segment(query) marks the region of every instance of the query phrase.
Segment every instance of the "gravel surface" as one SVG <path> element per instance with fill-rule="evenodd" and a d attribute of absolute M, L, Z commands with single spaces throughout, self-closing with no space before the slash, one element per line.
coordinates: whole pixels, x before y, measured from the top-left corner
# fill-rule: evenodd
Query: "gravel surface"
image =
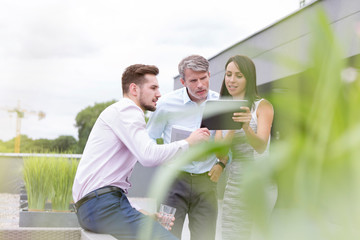
<path fill-rule="evenodd" d="M 20 227 L 19 226 L 19 210 L 20 198 L 19 194 L 0 193 L 0 228 Z"/>

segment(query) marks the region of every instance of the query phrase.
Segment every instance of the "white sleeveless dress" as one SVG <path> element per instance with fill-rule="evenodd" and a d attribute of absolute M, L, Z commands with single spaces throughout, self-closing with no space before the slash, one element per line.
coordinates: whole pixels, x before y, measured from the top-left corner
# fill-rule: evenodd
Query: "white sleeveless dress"
<path fill-rule="evenodd" d="M 245 202 L 243 192 L 242 179 L 244 172 L 244 168 L 246 168 L 246 164 L 252 161 L 267 157 L 269 149 L 270 136 L 269 138 L 268 145 L 264 153 L 258 154 L 247 141 L 245 133 L 243 129 L 235 131 L 234 141 L 236 141 L 236 145 L 232 148 L 232 159 L 227 168 L 228 174 L 228 180 L 225 189 L 222 210 L 222 239 L 227 240 L 250 239 L 253 226 L 252 221 Z M 263 99 L 254 102 L 254 108 L 251 109 L 252 117 L 250 122 L 250 126 L 256 134 L 257 130 L 257 116 L 256 114 L 259 104 Z"/>

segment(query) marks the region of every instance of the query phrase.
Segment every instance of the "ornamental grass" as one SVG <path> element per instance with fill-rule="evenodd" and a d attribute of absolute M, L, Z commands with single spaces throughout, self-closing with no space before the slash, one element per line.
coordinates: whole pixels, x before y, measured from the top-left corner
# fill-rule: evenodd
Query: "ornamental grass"
<path fill-rule="evenodd" d="M 32 210 L 45 210 L 45 204 L 52 192 L 51 177 L 48 170 L 50 166 L 49 167 L 49 163 L 45 157 L 31 156 L 24 158 L 24 163 L 23 174 L 28 201 L 28 208 Z"/>
<path fill-rule="evenodd" d="M 72 188 L 75 175 L 78 163 L 77 159 L 70 159 L 63 157 L 58 158 L 50 160 L 54 162 L 49 170 L 52 176 L 51 179 L 52 187 L 51 202 L 52 210 L 59 211 L 69 211 L 69 206 L 72 200 Z"/>
<path fill-rule="evenodd" d="M 70 210 L 69 206 L 72 201 L 72 187 L 78 164 L 78 159 L 70 159 L 61 155 L 55 156 L 48 154 L 45 156 L 38 156 L 40 155 L 25 157 L 24 160 L 24 180 L 28 198 L 28 206 L 29 210 L 45 210 L 45 203 L 49 200 L 51 203 L 51 209 L 55 211 L 68 211 Z"/>

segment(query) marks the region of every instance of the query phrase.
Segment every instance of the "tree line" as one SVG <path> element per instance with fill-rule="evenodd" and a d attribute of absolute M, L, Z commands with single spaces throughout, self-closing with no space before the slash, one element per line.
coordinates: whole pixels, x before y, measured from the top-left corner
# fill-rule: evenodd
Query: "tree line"
<path fill-rule="evenodd" d="M 78 130 L 78 140 L 72 136 L 66 135 L 62 135 L 55 139 L 32 139 L 25 135 L 21 135 L 21 139 L 20 150 L 21 153 L 67 153 L 80 154 L 82 153 L 89 135 L 94 124 L 96 120 L 102 111 L 108 106 L 116 102 L 116 100 L 111 100 L 111 101 L 100 103 L 96 103 L 92 106 L 89 106 L 82 110 L 77 114 L 75 119 L 76 123 L 75 126 Z M 10 153 L 14 152 L 15 138 L 8 141 L 4 141 L 0 140 L 0 152 L 5 153 Z"/>

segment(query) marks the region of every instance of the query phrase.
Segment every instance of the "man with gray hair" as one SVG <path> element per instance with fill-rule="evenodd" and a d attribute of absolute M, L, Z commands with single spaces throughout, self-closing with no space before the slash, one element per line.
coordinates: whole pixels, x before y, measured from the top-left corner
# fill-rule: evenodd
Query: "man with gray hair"
<path fill-rule="evenodd" d="M 183 166 L 180 173 L 170 189 L 165 200 L 165 204 L 176 208 L 175 219 L 174 225 L 171 232 L 176 236 L 181 239 L 183 226 L 186 215 L 188 214 L 190 234 L 192 240 L 211 240 L 215 238 L 217 214 L 218 210 L 217 203 L 217 182 L 223 170 L 223 165 L 218 163 L 214 155 L 206 159 L 199 159 Z M 200 127 L 205 101 L 208 100 L 218 99 L 219 95 L 216 92 L 209 90 L 209 82 L 210 76 L 209 67 L 209 63 L 204 57 L 197 55 L 192 55 L 183 59 L 179 64 L 178 68 L 181 82 L 184 87 L 164 95 L 158 102 L 157 109 L 150 117 L 147 127 L 149 136 L 154 139 L 163 138 L 164 143 L 171 143 L 172 130 L 177 129 L 188 130 L 189 132 Z M 214 131 L 210 134 L 214 135 Z"/>

